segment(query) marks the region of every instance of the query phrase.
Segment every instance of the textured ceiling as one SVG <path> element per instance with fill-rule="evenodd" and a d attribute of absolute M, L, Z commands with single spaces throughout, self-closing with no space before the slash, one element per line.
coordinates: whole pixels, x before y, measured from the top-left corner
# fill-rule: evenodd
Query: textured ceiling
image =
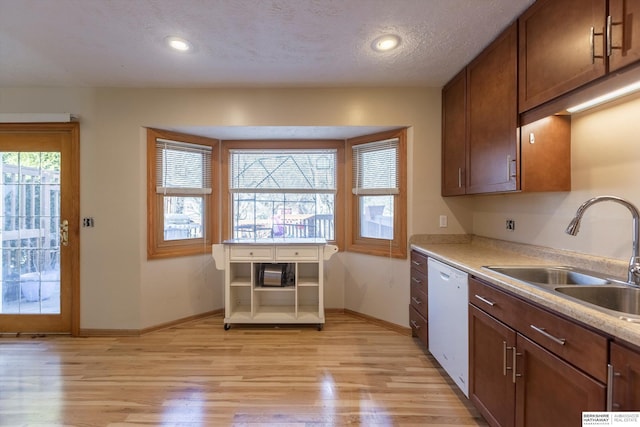
<path fill-rule="evenodd" d="M 38 86 L 125 87 L 240 87 L 413 86 L 441 86 L 458 71 L 534 0 L 0 0 L 0 87 Z M 387 32 L 397 33 L 403 39 L 400 48 L 390 53 L 375 53 L 370 47 L 374 38 Z M 193 53 L 171 52 L 163 45 L 164 38 L 170 35 L 185 37 L 196 46 Z"/>

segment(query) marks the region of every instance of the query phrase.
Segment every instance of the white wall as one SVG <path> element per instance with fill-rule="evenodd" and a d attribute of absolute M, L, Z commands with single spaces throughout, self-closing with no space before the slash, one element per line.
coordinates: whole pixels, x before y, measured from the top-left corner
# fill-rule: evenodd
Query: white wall
<path fill-rule="evenodd" d="M 410 126 L 409 151 L 409 210 L 407 227 L 410 234 L 464 232 L 471 222 L 469 214 L 455 212 L 450 207 L 459 208 L 468 202 L 445 202 L 440 196 L 440 88 L 230 89 L 92 89 L 0 88 L 0 112 L 70 112 L 81 116 L 81 216 L 95 217 L 95 228 L 81 230 L 81 329 L 141 329 L 223 307 L 221 272 L 215 270 L 211 256 L 203 256 L 146 261 L 146 152 L 143 127 L 227 126 Z M 327 308 L 346 308 L 402 325 L 408 326 L 408 261 L 341 253 L 327 263 L 325 302 Z M 449 229 L 438 228 L 439 214 L 449 214 Z"/>
<path fill-rule="evenodd" d="M 640 146 L 638 115 L 640 111 L 640 96 L 633 96 L 608 105 L 572 116 L 572 191 L 560 193 L 526 194 L 512 194 L 488 196 L 476 196 L 473 201 L 473 233 L 485 236 L 568 250 L 627 261 L 631 255 L 632 217 L 626 208 L 618 204 L 607 202 L 592 206 L 585 214 L 579 234 L 575 237 L 567 235 L 564 231 L 579 205 L 589 198 L 600 195 L 615 195 L 625 198 L 640 208 L 640 157 L 638 153 Z M 505 218 L 516 219 L 516 231 L 510 232 L 505 230 Z"/>

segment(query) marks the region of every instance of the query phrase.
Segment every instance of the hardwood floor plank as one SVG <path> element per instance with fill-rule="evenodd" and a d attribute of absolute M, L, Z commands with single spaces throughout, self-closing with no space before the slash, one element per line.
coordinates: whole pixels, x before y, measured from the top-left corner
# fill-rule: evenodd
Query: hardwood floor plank
<path fill-rule="evenodd" d="M 224 332 L 222 316 L 199 319 L 139 336 L 73 338 L 65 336 L 0 338 L 0 425 L 141 426 L 344 426 L 486 426 L 485 422 L 418 341 L 401 333 L 347 314 L 329 313 L 323 332 L 306 326 L 235 326 Z"/>

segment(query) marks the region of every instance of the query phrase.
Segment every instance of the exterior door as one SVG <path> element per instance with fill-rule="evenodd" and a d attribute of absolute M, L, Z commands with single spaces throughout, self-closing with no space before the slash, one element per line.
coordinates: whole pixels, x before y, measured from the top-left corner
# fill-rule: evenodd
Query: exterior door
<path fill-rule="evenodd" d="M 15 332 L 70 333 L 77 336 L 79 330 L 79 241 L 79 127 L 77 123 L 55 123 L 51 124 L 0 124 L 0 208 L 1 264 L 0 332 Z"/>

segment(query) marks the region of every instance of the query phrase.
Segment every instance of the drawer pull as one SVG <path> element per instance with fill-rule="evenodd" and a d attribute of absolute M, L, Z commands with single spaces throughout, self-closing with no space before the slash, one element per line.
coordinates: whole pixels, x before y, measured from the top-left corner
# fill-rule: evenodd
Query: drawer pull
<path fill-rule="evenodd" d="M 422 281 L 413 277 L 412 276 L 411 280 L 416 283 L 419 284 L 423 283 L 422 282 Z"/>
<path fill-rule="evenodd" d="M 544 328 L 538 327 L 534 325 L 530 325 L 531 328 L 536 331 L 560 345 L 565 345 L 566 339 L 562 338 L 558 338 L 546 332 Z"/>
<path fill-rule="evenodd" d="M 483 297 L 476 294 L 475 293 L 475 298 L 476 298 L 492 307 L 496 305 L 497 304 Z"/>
<path fill-rule="evenodd" d="M 255 254 L 253 252 L 249 252 L 249 255 L 252 256 Z"/>
<path fill-rule="evenodd" d="M 294 255 L 297 256 L 299 255 L 299 252 L 296 251 Z"/>
<path fill-rule="evenodd" d="M 413 265 L 417 266 L 421 266 L 422 264 L 423 263 L 419 262 L 412 260 Z"/>
<path fill-rule="evenodd" d="M 419 329 L 421 328 L 420 324 L 419 326 L 415 320 L 411 320 L 411 324 L 415 329 Z"/>
<path fill-rule="evenodd" d="M 414 301 L 417 305 L 421 305 L 422 303 L 423 302 L 419 299 L 415 297 L 411 297 L 412 301 Z"/>

